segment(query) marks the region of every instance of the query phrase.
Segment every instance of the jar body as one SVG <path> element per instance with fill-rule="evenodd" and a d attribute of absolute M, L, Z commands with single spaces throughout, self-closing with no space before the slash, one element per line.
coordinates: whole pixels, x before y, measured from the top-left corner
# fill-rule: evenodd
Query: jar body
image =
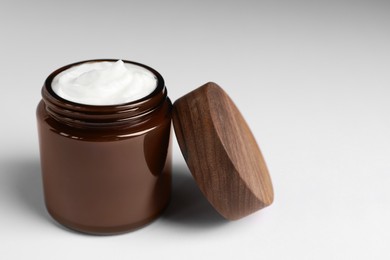
<path fill-rule="evenodd" d="M 171 186 L 171 102 L 167 97 L 150 113 L 146 119 L 118 127 L 99 127 L 99 123 L 92 128 L 69 124 L 50 113 L 50 102 L 44 98 L 37 107 L 38 130 L 45 202 L 48 211 L 55 220 L 71 229 L 94 234 L 111 234 L 125 232 L 142 226 L 150 222 L 160 215 L 167 205 L 170 197 Z"/>

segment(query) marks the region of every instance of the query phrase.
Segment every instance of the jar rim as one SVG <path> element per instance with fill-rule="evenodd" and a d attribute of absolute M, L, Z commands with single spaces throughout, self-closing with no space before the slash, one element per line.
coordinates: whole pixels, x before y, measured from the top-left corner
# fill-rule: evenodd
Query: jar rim
<path fill-rule="evenodd" d="M 52 81 L 58 74 L 74 66 L 90 62 L 114 62 L 119 59 L 94 59 L 76 62 L 66 65 L 52 72 L 46 79 L 42 88 L 42 97 L 47 110 L 50 115 L 59 121 L 69 124 L 86 125 L 91 126 L 97 125 L 101 126 L 114 124 L 114 125 L 138 121 L 149 114 L 161 104 L 167 97 L 167 92 L 163 76 L 154 69 L 146 65 L 136 62 L 126 60 L 122 60 L 123 62 L 139 66 L 148 70 L 156 76 L 157 80 L 156 88 L 148 95 L 136 100 L 124 103 L 111 105 L 94 105 L 78 103 L 65 99 L 56 94 L 52 87 Z"/>
<path fill-rule="evenodd" d="M 93 107 L 107 107 L 105 108 L 123 106 L 134 104 L 141 103 L 146 100 L 155 95 L 159 92 L 165 87 L 165 83 L 163 78 L 159 72 L 152 68 L 144 64 L 132 61 L 121 59 L 91 59 L 72 63 L 64 66 L 52 72 L 46 79 L 44 85 L 50 95 L 59 100 L 76 106 L 84 106 L 93 109 Z M 157 77 L 157 81 L 156 88 L 149 94 L 139 99 L 133 101 L 122 103 L 110 105 L 93 105 L 74 102 L 63 98 L 54 92 L 52 86 L 52 82 L 55 77 L 62 72 L 72 67 L 80 65 L 85 63 L 100 62 L 115 62 L 119 60 L 121 60 L 125 63 L 136 65 L 144 68 L 148 70 Z"/>

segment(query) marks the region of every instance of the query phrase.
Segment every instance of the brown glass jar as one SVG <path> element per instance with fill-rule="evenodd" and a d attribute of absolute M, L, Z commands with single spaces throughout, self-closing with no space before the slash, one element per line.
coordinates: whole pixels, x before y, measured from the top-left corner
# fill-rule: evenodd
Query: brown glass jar
<path fill-rule="evenodd" d="M 157 77 L 157 88 L 149 95 L 136 101 L 118 105 L 102 106 L 85 105 L 71 102 L 56 95 L 51 86 L 52 81 L 57 74 L 73 66 L 86 62 L 111 61 L 116 60 L 91 60 L 72 64 L 54 71 L 46 80 L 42 89 L 42 99 L 37 108 L 38 130 L 45 202 L 48 211 L 55 220 L 71 229 L 94 234 L 110 234 L 124 232 L 137 228 L 150 222 L 160 215 L 169 202 L 171 187 L 171 117 L 172 105 L 167 95 L 167 90 L 162 76 L 152 68 L 135 62 L 125 61 L 146 68 Z"/>

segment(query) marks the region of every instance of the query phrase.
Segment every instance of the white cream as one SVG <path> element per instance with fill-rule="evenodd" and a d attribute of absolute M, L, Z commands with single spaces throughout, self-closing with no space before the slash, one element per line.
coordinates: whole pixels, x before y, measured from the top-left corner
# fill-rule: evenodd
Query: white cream
<path fill-rule="evenodd" d="M 114 105 L 126 103 L 140 99 L 148 95 L 154 91 L 157 85 L 157 78 L 152 72 L 140 66 L 128 63 L 124 63 L 121 59 L 116 62 L 87 62 L 70 68 L 56 75 L 52 82 L 52 89 L 57 95 L 69 101 L 82 104 L 91 105 Z"/>

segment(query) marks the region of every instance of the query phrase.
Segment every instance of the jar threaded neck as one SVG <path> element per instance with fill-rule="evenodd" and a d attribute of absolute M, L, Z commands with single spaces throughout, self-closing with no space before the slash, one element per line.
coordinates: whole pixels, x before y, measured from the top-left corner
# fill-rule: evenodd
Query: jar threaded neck
<path fill-rule="evenodd" d="M 143 64 L 123 60 L 125 62 L 144 67 L 153 73 L 157 79 L 157 85 L 155 90 L 150 94 L 138 100 L 127 103 L 115 105 L 106 105 L 100 106 L 75 103 L 62 98 L 53 91 L 51 84 L 55 76 L 65 70 L 77 65 L 87 62 L 116 61 L 115 60 L 89 60 L 76 63 L 65 66 L 51 73 L 46 80 L 42 89 L 42 97 L 48 114 L 56 120 L 64 124 L 80 128 L 99 128 L 122 127 L 129 127 L 138 125 L 148 120 L 155 111 L 160 108 L 162 103 L 167 99 L 167 92 L 163 78 L 157 71 Z"/>

